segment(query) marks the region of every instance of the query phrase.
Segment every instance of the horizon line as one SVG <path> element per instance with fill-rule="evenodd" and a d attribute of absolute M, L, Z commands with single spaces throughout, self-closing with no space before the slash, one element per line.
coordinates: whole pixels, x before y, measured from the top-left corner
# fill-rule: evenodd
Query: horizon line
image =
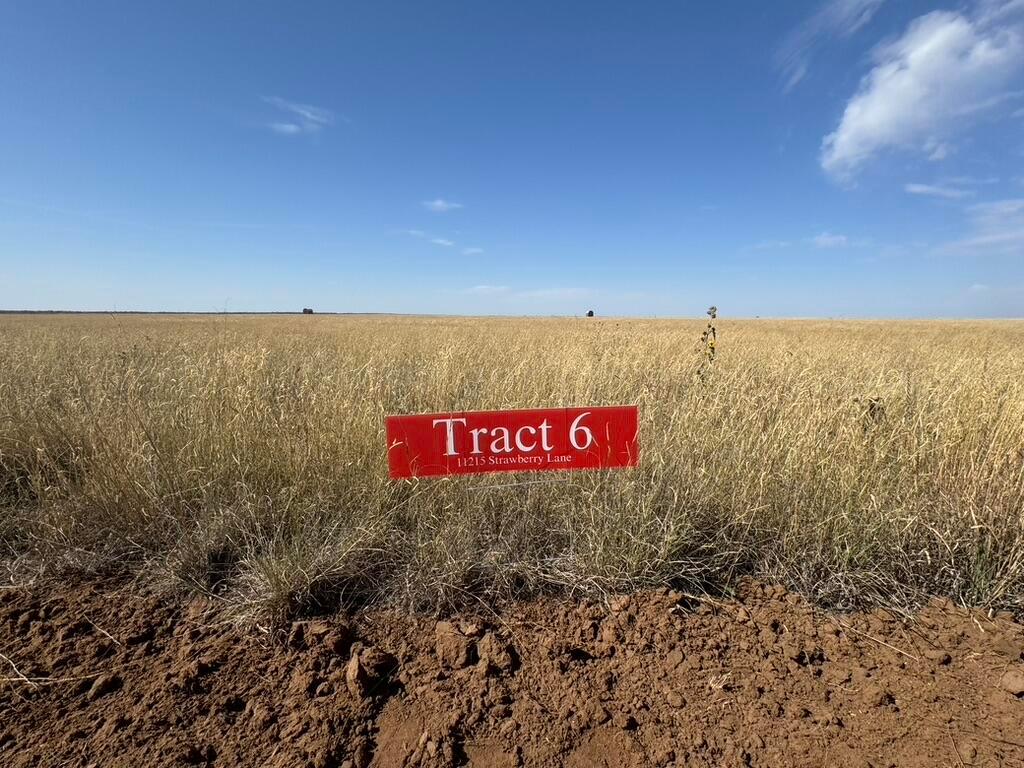
<path fill-rule="evenodd" d="M 163 315 L 192 316 L 263 316 L 308 315 L 335 316 L 463 318 L 550 319 L 617 320 L 702 320 L 705 315 L 596 315 L 589 318 L 585 312 L 578 314 L 477 314 L 377 311 L 314 311 L 308 314 L 300 310 L 84 310 L 61 309 L 0 309 L 0 315 Z M 800 321 L 908 321 L 1024 321 L 1024 316 L 950 316 L 882 315 L 863 316 L 851 315 L 719 315 L 718 319 L 750 321 L 759 320 Z"/>

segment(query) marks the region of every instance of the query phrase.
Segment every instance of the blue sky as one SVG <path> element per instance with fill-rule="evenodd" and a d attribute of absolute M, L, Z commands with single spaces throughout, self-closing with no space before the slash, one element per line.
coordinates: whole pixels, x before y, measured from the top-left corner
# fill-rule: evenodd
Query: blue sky
<path fill-rule="evenodd" d="M 18 0 L 0 6 L 0 309 L 292 310 L 533 314 L 699 315 L 713 302 L 728 316 L 1024 316 L 1024 0 L 755 2 L 309 2 L 61 2 Z"/>

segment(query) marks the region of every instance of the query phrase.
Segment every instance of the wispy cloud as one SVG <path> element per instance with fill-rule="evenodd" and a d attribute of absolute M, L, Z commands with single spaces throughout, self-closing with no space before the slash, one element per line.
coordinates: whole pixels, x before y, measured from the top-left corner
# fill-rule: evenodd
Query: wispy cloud
<path fill-rule="evenodd" d="M 570 287 L 566 288 L 539 288 L 519 291 L 515 294 L 516 298 L 542 300 L 564 300 L 587 297 L 593 295 L 593 291 L 591 289 L 579 287 Z"/>
<path fill-rule="evenodd" d="M 943 142 L 932 137 L 925 140 L 922 150 L 929 161 L 935 162 L 939 162 L 946 159 L 955 152 L 954 146 L 947 142 Z"/>
<path fill-rule="evenodd" d="M 915 183 L 907 183 L 904 187 L 905 191 L 909 194 L 942 198 L 952 200 L 957 200 L 972 197 L 976 194 L 974 190 L 966 190 L 948 186 L 944 186 Z"/>
<path fill-rule="evenodd" d="M 282 122 L 273 122 L 268 124 L 268 127 L 274 132 L 285 135 L 291 135 L 298 134 L 303 132 L 303 128 L 297 124 Z"/>
<path fill-rule="evenodd" d="M 484 296 L 490 296 L 507 293 L 510 289 L 506 286 L 496 285 L 488 285 L 484 284 L 470 287 L 462 291 L 466 294 Z"/>
<path fill-rule="evenodd" d="M 764 240 L 759 242 L 742 248 L 743 251 L 754 251 L 769 250 L 787 248 L 792 245 L 792 241 L 782 240 Z"/>
<path fill-rule="evenodd" d="M 1004 282 L 993 284 L 977 282 L 967 287 L 964 293 L 969 305 L 979 310 L 981 315 L 987 316 L 1020 317 L 1024 307 L 1024 283 Z"/>
<path fill-rule="evenodd" d="M 940 183 L 944 185 L 967 186 L 977 186 L 997 184 L 1001 180 L 997 177 L 952 176 L 943 178 Z"/>
<path fill-rule="evenodd" d="M 785 91 L 791 90 L 807 75 L 811 60 L 816 50 L 830 39 L 849 37 L 868 24 L 885 0 L 828 0 L 822 4 L 814 15 L 807 19 L 789 34 L 775 52 L 775 63 L 783 78 Z"/>
<path fill-rule="evenodd" d="M 826 231 L 810 239 L 810 241 L 816 248 L 833 248 L 844 247 L 850 244 L 850 240 L 846 235 L 838 234 L 833 234 Z"/>
<path fill-rule="evenodd" d="M 263 96 L 262 100 L 285 114 L 288 119 L 281 119 L 267 123 L 268 128 L 274 132 L 283 135 L 313 134 L 332 124 L 336 116 L 329 110 L 311 105 L 294 102 L 275 96 Z M 341 118 L 347 122 L 347 118 Z"/>
<path fill-rule="evenodd" d="M 979 203 L 969 206 L 967 210 L 976 224 L 990 228 L 1004 226 L 1009 220 L 1016 224 L 1024 224 L 1024 198 L 1010 198 L 991 202 Z"/>
<path fill-rule="evenodd" d="M 445 200 L 437 197 L 436 199 L 422 202 L 421 204 L 426 210 L 437 213 L 447 212 L 463 208 L 462 204 Z"/>
<path fill-rule="evenodd" d="M 1018 255 L 1024 252 L 1024 198 L 1016 198 L 976 204 L 967 207 L 966 211 L 969 219 L 970 229 L 967 237 L 946 244 L 938 248 L 940 252 L 970 255 Z"/>
<path fill-rule="evenodd" d="M 933 160 L 941 160 L 951 153 L 950 137 L 970 124 L 979 113 L 994 110 L 1017 93 L 1007 89 L 1024 68 L 1024 4 L 1016 0 L 989 0 L 975 5 L 975 13 L 936 11 L 915 19 L 898 39 L 878 46 L 873 53 L 874 65 L 848 102 L 838 125 L 822 142 L 821 167 L 838 180 L 849 181 L 874 156 L 884 150 L 917 149 Z"/>
<path fill-rule="evenodd" d="M 1024 90 L 1007 90 L 977 101 L 973 101 L 961 106 L 957 112 L 958 115 L 969 115 L 976 112 L 983 112 L 1007 103 L 1015 102 L 1024 97 Z M 1010 116 L 1014 116 L 1015 112 L 1012 112 Z"/>
<path fill-rule="evenodd" d="M 467 247 L 462 250 L 462 254 L 468 256 L 484 254 L 484 249 L 477 247 Z"/>
<path fill-rule="evenodd" d="M 456 242 L 448 238 L 437 236 L 422 230 L 416 229 L 408 229 L 403 232 L 416 239 L 427 241 L 435 245 L 446 247 L 452 247 L 456 245 Z"/>

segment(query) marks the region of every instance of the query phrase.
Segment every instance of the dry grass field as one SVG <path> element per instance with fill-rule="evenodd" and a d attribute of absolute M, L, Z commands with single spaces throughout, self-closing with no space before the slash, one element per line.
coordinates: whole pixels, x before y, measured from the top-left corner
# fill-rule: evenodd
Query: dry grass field
<path fill-rule="evenodd" d="M 690 591 L 727 591 L 744 574 L 784 583 L 828 606 L 844 608 L 879 601 L 900 606 L 937 593 L 976 606 L 1024 608 L 1024 322 L 718 321 L 718 357 L 709 365 L 696 349 L 703 321 L 292 316 L 5 316 L 0 317 L 0 560 L 12 581 L 112 571 L 218 595 L 239 618 L 288 618 L 318 609 L 372 602 L 429 610 L 517 596 L 603 594 L 663 584 Z M 387 478 L 384 416 L 431 411 L 638 403 L 641 415 L 641 466 L 635 470 L 392 482 Z"/>

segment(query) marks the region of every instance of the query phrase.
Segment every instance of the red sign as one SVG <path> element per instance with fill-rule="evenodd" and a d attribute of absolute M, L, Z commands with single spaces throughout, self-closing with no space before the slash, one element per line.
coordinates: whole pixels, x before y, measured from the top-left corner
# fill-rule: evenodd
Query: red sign
<path fill-rule="evenodd" d="M 616 468 L 634 466 L 638 463 L 638 414 L 636 406 L 447 413 L 388 417 L 386 421 L 390 476 L 394 478 L 425 477 L 458 474 Z"/>

